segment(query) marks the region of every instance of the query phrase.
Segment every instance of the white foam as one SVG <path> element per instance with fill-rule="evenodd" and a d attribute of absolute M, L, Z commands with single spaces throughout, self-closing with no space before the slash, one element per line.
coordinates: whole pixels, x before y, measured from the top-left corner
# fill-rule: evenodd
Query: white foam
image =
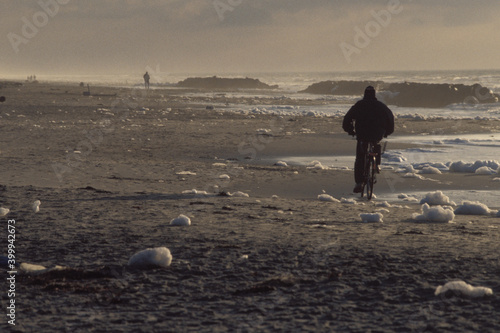
<path fill-rule="evenodd" d="M 446 207 L 438 206 L 430 207 L 426 202 L 421 208 L 422 214 L 415 213 L 412 217 L 415 221 L 441 222 L 445 223 L 452 222 L 455 216 L 454 212 L 450 207 Z"/>
<path fill-rule="evenodd" d="M 232 193 L 227 192 L 228 196 L 235 197 L 248 197 L 250 196 L 246 193 L 239 191 Z"/>
<path fill-rule="evenodd" d="M 450 164 L 449 169 L 450 172 L 473 173 L 474 173 L 479 169 L 483 167 L 487 167 L 494 170 L 498 170 L 500 168 L 500 164 L 499 162 L 495 160 L 483 161 L 478 160 L 473 163 L 467 163 L 463 161 L 454 162 Z"/>
<path fill-rule="evenodd" d="M 159 247 L 155 248 L 150 248 L 140 251 L 136 253 L 129 259 L 128 264 L 129 266 L 138 267 L 138 268 L 143 267 L 153 266 L 162 267 L 167 267 L 171 264 L 172 260 L 172 256 L 169 249 L 165 247 Z"/>
<path fill-rule="evenodd" d="M 26 263 L 22 263 L 19 265 L 19 269 L 22 273 L 26 274 L 35 275 L 46 273 L 51 271 L 68 269 L 66 267 L 57 265 L 52 266 L 47 268 L 47 267 L 41 265 Z"/>
<path fill-rule="evenodd" d="M 2 207 L 0 207 L 0 217 L 6 216 L 10 211 L 10 209 Z"/>
<path fill-rule="evenodd" d="M 440 174 L 442 173 L 439 169 L 432 166 L 425 166 L 419 171 L 417 172 L 420 174 Z"/>
<path fill-rule="evenodd" d="M 455 205 L 455 203 L 451 201 L 450 201 L 449 197 L 443 194 L 442 191 L 434 191 L 436 192 L 431 192 L 427 193 L 425 197 L 421 199 L 420 204 L 428 203 L 430 205 Z"/>
<path fill-rule="evenodd" d="M 318 194 L 318 199 L 321 201 L 333 202 L 340 203 L 340 200 L 339 200 L 335 198 L 330 195 L 326 194 L 320 194 L 319 196 Z"/>
<path fill-rule="evenodd" d="M 355 199 L 351 198 L 347 199 L 342 197 L 340 201 L 341 203 L 345 204 L 349 204 L 356 205 L 357 203 L 357 201 Z"/>
<path fill-rule="evenodd" d="M 366 214 L 361 214 L 359 215 L 362 220 L 362 222 L 383 222 L 383 215 L 380 213 L 364 213 Z"/>
<path fill-rule="evenodd" d="M 41 204 L 40 200 L 37 200 L 33 202 L 32 207 L 33 212 L 35 213 L 39 212 L 40 209 L 39 208 Z"/>
<path fill-rule="evenodd" d="M 410 195 L 402 193 L 398 195 L 398 198 L 403 200 L 404 201 L 411 202 L 418 201 L 418 200 L 414 195 Z"/>
<path fill-rule="evenodd" d="M 310 162 L 308 166 L 307 165 L 307 169 L 324 170 L 329 168 L 324 166 L 319 161 L 315 160 L 311 162 Z"/>
<path fill-rule="evenodd" d="M 191 171 L 180 171 L 182 172 L 177 172 L 176 175 L 196 175 L 196 173 Z"/>
<path fill-rule="evenodd" d="M 491 211 L 486 205 L 476 201 L 464 201 L 461 205 L 456 208 L 454 213 L 457 215 L 489 215 Z"/>
<path fill-rule="evenodd" d="M 278 161 L 273 165 L 283 167 L 287 167 L 288 165 L 286 162 L 282 161 Z"/>
<path fill-rule="evenodd" d="M 482 175 L 492 175 L 497 173 L 497 171 L 487 166 L 483 166 L 479 168 L 475 171 L 475 174 Z"/>
<path fill-rule="evenodd" d="M 194 189 L 190 190 L 186 190 L 181 193 L 184 194 L 191 194 L 195 196 L 196 197 L 203 197 L 208 195 L 209 194 L 205 191 L 201 191 Z"/>
<path fill-rule="evenodd" d="M 492 288 L 482 287 L 475 287 L 464 282 L 465 281 L 452 281 L 447 283 L 443 286 L 439 286 L 436 288 L 435 295 L 437 296 L 443 293 L 443 294 L 450 290 L 455 293 L 470 297 L 479 297 L 488 296 L 493 294 Z"/>
<path fill-rule="evenodd" d="M 187 226 L 191 225 L 191 221 L 190 218 L 185 215 L 181 214 L 176 218 L 175 218 L 170 221 L 170 225 L 175 226 Z"/>

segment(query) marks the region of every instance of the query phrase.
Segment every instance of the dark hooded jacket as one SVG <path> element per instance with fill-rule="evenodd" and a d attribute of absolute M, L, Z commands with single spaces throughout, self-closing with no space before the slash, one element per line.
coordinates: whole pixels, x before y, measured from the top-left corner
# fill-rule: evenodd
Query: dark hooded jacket
<path fill-rule="evenodd" d="M 377 142 L 394 132 L 394 117 L 392 111 L 383 103 L 376 99 L 374 90 L 370 91 L 365 91 L 365 97 L 354 105 L 350 109 L 345 116 L 343 122 L 343 130 L 350 134 L 355 132 L 358 140 Z"/>

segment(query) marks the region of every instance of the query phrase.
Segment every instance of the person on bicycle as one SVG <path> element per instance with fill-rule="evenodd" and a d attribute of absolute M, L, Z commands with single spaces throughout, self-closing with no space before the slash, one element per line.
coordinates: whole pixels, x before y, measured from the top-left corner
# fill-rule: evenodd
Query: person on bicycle
<path fill-rule="evenodd" d="M 381 140 L 394 132 L 394 116 L 391 110 L 383 103 L 377 100 L 374 87 L 369 86 L 365 89 L 363 99 L 355 103 L 346 114 L 343 120 L 343 130 L 352 136 L 356 136 L 357 140 L 355 167 L 355 179 L 356 185 L 353 191 L 355 193 L 360 193 L 363 189 L 364 160 L 368 142 L 373 142 L 377 143 Z M 376 162 L 380 165 L 380 156 Z M 380 154 L 380 145 L 377 146 Z"/>

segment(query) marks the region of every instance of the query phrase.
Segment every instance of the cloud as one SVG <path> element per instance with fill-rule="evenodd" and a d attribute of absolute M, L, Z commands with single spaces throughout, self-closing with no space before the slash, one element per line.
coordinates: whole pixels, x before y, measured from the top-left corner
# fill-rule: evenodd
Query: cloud
<path fill-rule="evenodd" d="M 88 71 L 89 61 L 95 71 L 128 71 L 158 64 L 176 71 L 221 71 L 326 70 L 443 69 L 447 66 L 459 68 L 477 65 L 483 67 L 500 67 L 500 61 L 497 56 L 500 38 L 490 32 L 499 30 L 500 1 L 496 0 L 471 1 L 467 0 L 400 0 L 401 13 L 392 16 L 389 24 L 381 30 L 359 54 L 353 54 L 351 63 L 347 63 L 338 44 L 344 42 L 353 43 L 357 28 L 364 29 L 367 23 L 374 20 L 372 13 L 385 10 L 396 0 L 263 0 L 90 0 L 82 1 L 70 0 L 67 5 L 61 5 L 58 12 L 28 43 L 20 45 L 17 55 L 10 46 L 0 49 L 0 55 L 13 71 L 28 70 L 66 71 L 70 69 Z M 0 1 L 0 35 L 8 46 L 7 34 L 11 32 L 21 35 L 24 17 L 30 20 L 35 12 L 42 10 L 36 0 Z M 221 2 L 225 7 L 217 7 Z"/>

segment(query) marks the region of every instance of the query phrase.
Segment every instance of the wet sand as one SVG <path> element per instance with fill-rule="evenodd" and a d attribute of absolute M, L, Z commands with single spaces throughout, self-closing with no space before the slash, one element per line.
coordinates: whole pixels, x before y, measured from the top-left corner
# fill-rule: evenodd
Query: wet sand
<path fill-rule="evenodd" d="M 383 212 L 383 223 L 361 223 L 360 213 L 375 213 L 381 200 L 359 200 L 357 205 L 319 201 L 317 196 L 325 192 L 336 198 L 354 198 L 352 170 L 320 170 L 299 166 L 281 167 L 262 162 L 271 156 L 353 155 L 355 142 L 341 130 L 341 117 L 276 116 L 227 112 L 226 107 L 205 108 L 209 105 L 234 105 L 256 103 L 252 98 L 188 97 L 185 90 L 169 89 L 149 91 L 95 87 L 92 96 L 82 96 L 83 88 L 68 85 L 36 84 L 0 89 L 7 100 L 0 105 L 0 185 L 0 205 L 12 211 L 0 220 L 16 219 L 16 257 L 20 262 L 68 266 L 70 270 L 35 276 L 19 275 L 16 283 L 16 331 L 23 332 L 73 331 L 78 332 L 202 332 L 307 331 L 316 332 L 349 331 L 357 332 L 498 331 L 500 219 L 493 216 L 457 216 L 452 224 L 414 222 L 411 215 L 420 211 L 420 204 L 397 200 Z M 428 181 L 405 178 L 389 170 L 382 171 L 375 193 L 409 193 L 415 191 L 496 189 L 491 176 L 460 174 L 425 175 Z M 396 135 L 423 133 L 479 133 L 500 131 L 499 121 L 473 120 L 468 121 L 399 119 L 396 124 Z M 165 269 L 135 270 L 126 266 L 128 259 L 140 249 L 166 245 L 174 255 L 171 266 Z M 434 296 L 436 287 L 454 279 L 493 288 L 493 296 L 474 300 L 454 295 Z M 191 217 L 190 227 L 169 227 L 170 220 L 181 214 Z M 41 200 L 40 212 L 34 213 L 30 207 L 34 200 Z M 244 192 L 250 197 L 231 197 L 219 194 Z M 190 190 L 206 191 L 208 195 L 198 196 L 183 192 Z M 260 104 L 276 103 L 275 97 L 258 99 Z M 282 103 L 308 104 L 317 101 L 287 100 Z M 6 252 L 6 229 L 1 243 Z M 2 307 L 7 304 L 7 294 L 2 294 Z"/>

